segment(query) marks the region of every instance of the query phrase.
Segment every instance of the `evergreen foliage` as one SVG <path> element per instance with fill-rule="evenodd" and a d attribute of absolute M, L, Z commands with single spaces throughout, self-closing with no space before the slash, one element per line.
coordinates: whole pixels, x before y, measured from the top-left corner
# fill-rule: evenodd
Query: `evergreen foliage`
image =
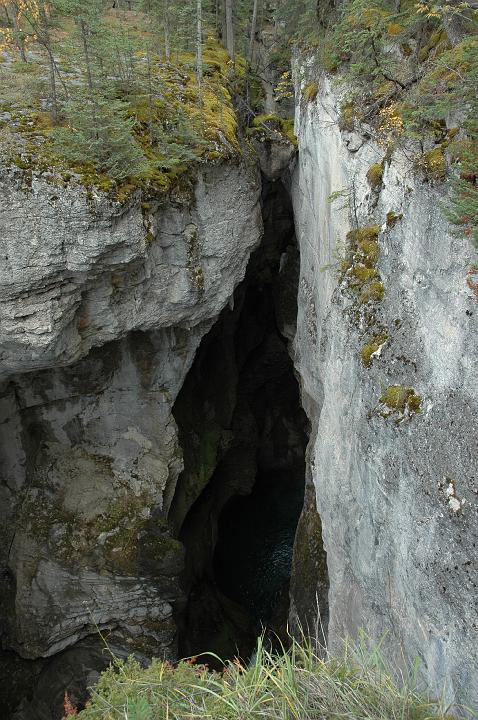
<path fill-rule="evenodd" d="M 63 107 L 67 126 L 55 128 L 52 134 L 57 151 L 73 166 L 90 164 L 99 171 L 107 174 L 114 180 L 120 181 L 132 176 L 143 176 L 147 171 L 148 165 L 144 152 L 133 135 L 134 120 L 127 117 L 128 109 L 127 104 L 119 100 L 106 99 L 100 96 L 93 98 L 81 96 L 69 102 Z"/>
<path fill-rule="evenodd" d="M 242 124 L 250 125 L 250 137 L 262 131 L 253 118 L 260 115 L 260 80 L 254 76 L 254 35 L 261 28 L 274 29 L 271 59 L 280 74 L 275 100 L 287 104 L 293 95 L 289 66 L 293 44 L 311 51 L 323 67 L 353 88 L 344 105 L 340 126 L 345 132 L 365 124 L 389 153 L 413 141 L 423 147 L 414 165 L 428 182 L 441 182 L 445 177 L 451 190 L 448 216 L 464 234 L 478 242 L 477 158 L 478 10 L 464 0 L 301 0 L 295 3 L 279 0 L 271 7 L 261 0 L 139 0 L 134 4 L 97 0 L 0 0 L 0 33 L 4 47 L 19 58 L 5 75 L 3 110 L 10 111 L 29 104 L 35 131 L 29 133 L 29 122 L 19 124 L 27 139 L 28 157 L 21 157 L 21 163 L 71 164 L 95 183 L 95 173 L 115 181 L 168 188 L 187 164 L 229 157 L 239 152 L 235 107 L 240 106 Z M 35 122 L 47 105 L 54 128 Z M 319 77 L 310 77 L 306 97 L 313 100 Z M 248 68 L 243 56 L 253 61 Z"/>

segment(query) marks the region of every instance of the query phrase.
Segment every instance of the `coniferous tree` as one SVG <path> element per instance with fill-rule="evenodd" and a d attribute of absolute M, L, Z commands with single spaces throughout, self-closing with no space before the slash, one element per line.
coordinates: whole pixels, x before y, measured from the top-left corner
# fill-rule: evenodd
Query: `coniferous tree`
<path fill-rule="evenodd" d="M 96 97 L 94 107 L 90 96 L 80 96 L 68 102 L 64 109 L 68 125 L 54 130 L 54 138 L 58 150 L 67 161 L 75 166 L 90 163 L 98 171 L 106 173 L 115 180 L 121 181 L 128 177 L 141 175 L 147 171 L 148 165 L 145 157 L 133 134 L 134 121 L 127 118 L 128 106 L 120 101 Z M 94 127 L 91 121 L 94 116 Z"/>

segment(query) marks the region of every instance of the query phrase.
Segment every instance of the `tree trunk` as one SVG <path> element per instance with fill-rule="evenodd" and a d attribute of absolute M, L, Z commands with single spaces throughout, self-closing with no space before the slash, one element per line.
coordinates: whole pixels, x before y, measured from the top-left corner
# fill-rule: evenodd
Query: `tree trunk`
<path fill-rule="evenodd" d="M 197 26 L 196 49 L 196 61 L 197 79 L 199 90 L 200 96 L 201 93 L 203 74 L 202 41 L 202 0 L 197 0 Z"/>
<path fill-rule="evenodd" d="M 23 36 L 20 28 L 18 22 L 18 12 L 16 7 L 13 7 L 13 17 L 12 22 L 14 31 L 14 35 L 17 46 L 20 52 L 21 58 L 23 62 L 27 62 L 27 59 L 25 51 L 25 44 Z"/>
<path fill-rule="evenodd" d="M 170 30 L 169 7 L 169 0 L 164 0 L 163 9 L 163 19 L 164 37 L 165 53 L 166 59 L 169 63 L 171 57 L 170 36 Z"/>
<path fill-rule="evenodd" d="M 54 124 L 57 124 L 58 120 L 58 104 L 56 84 L 56 72 L 54 59 L 51 51 L 48 51 L 50 70 L 50 84 L 52 99 L 52 119 Z"/>
<path fill-rule="evenodd" d="M 251 24 L 250 42 L 249 51 L 249 61 L 252 66 L 254 53 L 255 35 L 256 34 L 257 22 L 258 8 L 259 0 L 254 0 L 252 17 Z"/>
<path fill-rule="evenodd" d="M 234 63 L 235 57 L 234 29 L 233 12 L 233 0 L 225 0 L 226 18 L 226 45 L 229 55 Z"/>
<path fill-rule="evenodd" d="M 226 45 L 227 41 L 226 18 L 226 9 L 225 0 L 218 0 L 218 6 L 220 6 L 221 26 L 221 39 L 224 45 Z"/>
<path fill-rule="evenodd" d="M 154 142 L 154 133 L 153 122 L 154 118 L 153 97 L 152 80 L 152 76 L 151 59 L 149 46 L 148 45 L 147 54 L 147 71 L 148 93 L 148 102 L 149 118 L 148 127 L 150 138 L 150 145 L 152 146 Z"/>
<path fill-rule="evenodd" d="M 80 22 L 81 33 L 87 73 L 87 80 L 89 89 L 92 96 L 94 90 L 92 73 L 91 68 L 91 63 L 89 53 L 88 42 L 87 35 L 88 33 L 85 22 L 82 19 Z"/>

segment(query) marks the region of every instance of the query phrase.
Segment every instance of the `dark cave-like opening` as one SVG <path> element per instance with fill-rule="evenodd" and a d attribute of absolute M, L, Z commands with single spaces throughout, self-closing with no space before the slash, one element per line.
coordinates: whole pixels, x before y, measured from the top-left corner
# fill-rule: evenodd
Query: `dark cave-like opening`
<path fill-rule="evenodd" d="M 177 607 L 180 655 L 186 656 L 209 650 L 224 658 L 250 656 L 263 626 L 284 639 L 289 609 L 289 587 L 294 539 L 304 501 L 305 459 L 308 433 L 306 416 L 301 407 L 299 387 L 290 355 L 289 343 L 295 331 L 299 258 L 294 236 L 293 215 L 289 197 L 281 182 L 266 183 L 263 196 L 264 239 L 250 260 L 245 280 L 236 291 L 233 302 L 204 339 L 174 408 L 184 455 L 185 468 L 179 480 L 169 521 L 186 548 L 186 564 L 182 582 L 186 600 Z"/>

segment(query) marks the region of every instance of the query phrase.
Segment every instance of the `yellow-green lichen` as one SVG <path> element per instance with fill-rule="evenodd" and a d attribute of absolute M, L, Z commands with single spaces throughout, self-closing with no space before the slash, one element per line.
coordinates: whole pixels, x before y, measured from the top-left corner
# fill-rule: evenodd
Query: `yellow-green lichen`
<path fill-rule="evenodd" d="M 362 347 L 361 352 L 361 358 L 363 363 L 365 367 L 369 368 L 371 365 L 373 360 L 381 350 L 382 348 L 389 339 L 388 333 L 382 333 L 374 336 L 371 341 Z"/>

